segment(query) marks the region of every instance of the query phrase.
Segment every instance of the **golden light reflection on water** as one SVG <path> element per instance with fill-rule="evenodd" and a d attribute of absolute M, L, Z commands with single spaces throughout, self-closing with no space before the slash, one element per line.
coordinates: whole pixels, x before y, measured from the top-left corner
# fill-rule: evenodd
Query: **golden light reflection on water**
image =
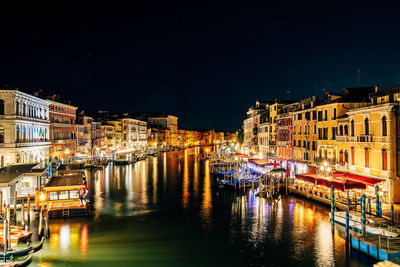
<path fill-rule="evenodd" d="M 157 195 L 158 187 L 157 189 L 158 175 L 158 159 L 157 157 L 153 157 L 152 164 L 153 174 L 152 172 L 153 185 L 153 189 L 152 187 L 153 193 L 153 204 L 157 204 Z"/>
<path fill-rule="evenodd" d="M 201 207 L 201 218 L 203 222 L 203 224 L 211 225 L 212 220 L 211 216 L 212 210 L 212 198 L 211 187 L 211 183 L 210 179 L 211 179 L 209 171 L 209 161 L 205 161 L 205 168 L 203 184 L 202 204 Z"/>
<path fill-rule="evenodd" d="M 182 205 L 184 209 L 187 209 L 188 205 L 189 197 L 189 175 L 188 156 L 188 152 L 186 149 L 184 152 L 184 171 L 183 178 L 182 191 L 183 189 L 182 196 Z"/>
<path fill-rule="evenodd" d="M 88 248 L 89 244 L 89 230 L 87 225 L 85 224 L 84 224 L 81 229 L 80 236 L 80 250 L 82 258 L 86 258 Z"/>
<path fill-rule="evenodd" d="M 199 189 L 199 166 L 198 162 L 197 153 L 193 159 L 193 179 L 193 184 L 192 189 L 194 197 L 196 198 L 198 197 Z"/>
<path fill-rule="evenodd" d="M 254 265 L 261 265 L 266 262 L 262 253 L 269 254 L 268 262 L 277 255 L 278 263 L 270 266 L 282 265 L 283 260 L 278 257 L 285 257 L 289 260 L 307 265 L 328 266 L 339 265 L 336 258 L 341 257 L 343 264 L 343 244 L 337 234 L 332 235 L 328 217 L 328 209 L 311 203 L 306 200 L 288 197 L 277 201 L 256 197 L 253 191 L 245 194 L 213 189 L 209 161 L 196 161 L 196 148 L 192 154 L 187 151 L 170 155 L 166 153 L 129 166 L 116 166 L 108 167 L 91 176 L 97 216 L 105 216 L 100 220 L 84 219 L 77 223 L 67 220 L 53 221 L 50 228 L 51 234 L 49 242 L 39 254 L 42 265 L 54 258 L 52 265 L 59 266 L 66 262 L 72 265 L 81 265 L 81 260 L 91 263 L 98 261 L 98 257 L 105 259 L 110 256 L 103 252 L 110 251 L 114 256 L 108 264 L 122 257 L 131 259 L 138 257 L 142 263 L 155 255 L 162 258 L 166 251 L 152 252 L 159 247 L 168 247 L 175 235 L 170 235 L 162 241 L 163 231 L 151 236 L 155 227 L 166 227 L 166 233 L 180 233 L 182 226 L 195 233 L 199 233 L 199 224 L 193 223 L 197 219 L 201 224 L 201 234 L 188 237 L 189 241 L 179 240 L 174 243 L 206 244 L 207 248 L 199 245 L 199 250 L 208 253 L 209 237 L 217 236 L 212 242 L 222 240 L 218 245 L 219 250 L 226 245 L 232 259 L 243 253 L 247 260 L 258 257 L 263 259 Z M 190 223 L 176 226 L 176 221 L 169 221 L 164 217 L 158 217 L 157 209 L 162 209 L 162 205 L 168 205 L 168 209 L 191 210 L 184 216 L 193 216 Z M 173 257 L 180 258 L 182 249 L 177 249 L 176 256 L 172 250 Z M 149 218 L 135 216 L 153 212 Z M 150 204 L 159 204 L 152 210 L 147 206 Z M 147 229 L 145 220 L 152 220 Z M 143 249 L 143 240 L 149 250 Z M 157 185 L 168 189 L 161 188 L 157 194 Z M 304 258 L 308 258 L 308 263 L 304 264 Z M 182 168 L 182 173 L 178 171 L 180 164 Z M 149 253 L 145 258 L 141 253 Z M 142 231 L 136 230 L 139 225 Z M 155 239 L 160 240 L 152 244 Z"/>

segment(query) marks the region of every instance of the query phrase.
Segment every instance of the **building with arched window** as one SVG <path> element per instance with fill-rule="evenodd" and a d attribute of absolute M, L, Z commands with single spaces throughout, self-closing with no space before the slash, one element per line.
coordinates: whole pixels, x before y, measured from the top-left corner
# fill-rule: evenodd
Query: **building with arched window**
<path fill-rule="evenodd" d="M 52 99 L 47 100 L 50 104 L 49 109 L 50 131 L 50 142 L 51 140 L 50 156 L 51 158 L 64 159 L 66 160 L 69 156 L 74 156 L 76 152 L 76 138 L 75 134 L 76 114 L 77 107 L 67 104 L 58 102 Z M 39 113 L 43 111 L 39 108 Z"/>
<path fill-rule="evenodd" d="M 391 203 L 396 202 L 400 202 L 400 193 L 395 194 L 400 190 L 400 185 L 396 178 L 398 177 L 397 170 L 399 156 L 396 154 L 398 143 L 396 139 L 397 134 L 398 122 L 397 114 L 398 105 L 391 94 L 387 90 L 382 90 L 371 94 L 372 104 L 367 106 L 351 110 L 347 112 L 349 118 L 354 124 L 354 135 L 349 137 L 350 153 L 350 170 L 352 173 L 365 175 L 369 177 L 373 177 L 382 180 L 379 184 L 383 201 Z"/>
<path fill-rule="evenodd" d="M 17 90 L 2 89 L 0 92 L 0 165 L 5 166 L 16 163 L 44 163 L 48 161 L 49 157 L 49 149 L 50 145 L 49 138 L 49 102 L 45 100 Z"/>

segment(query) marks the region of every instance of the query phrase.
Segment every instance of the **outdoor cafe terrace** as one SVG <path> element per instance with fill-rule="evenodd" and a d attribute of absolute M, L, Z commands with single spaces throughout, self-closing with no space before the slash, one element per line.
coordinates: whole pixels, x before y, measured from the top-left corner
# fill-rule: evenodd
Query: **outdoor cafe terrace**
<path fill-rule="evenodd" d="M 330 197 L 330 188 L 333 186 L 335 190 L 335 194 L 339 201 L 346 203 L 348 196 L 352 202 L 355 197 L 360 198 L 364 190 L 364 192 L 368 198 L 375 199 L 375 185 L 380 182 L 382 182 L 382 180 L 372 178 L 359 175 L 351 174 L 346 172 L 334 171 L 328 176 L 314 173 L 296 174 L 296 179 L 295 188 L 304 191 L 304 190 L 311 194 L 329 199 Z"/>

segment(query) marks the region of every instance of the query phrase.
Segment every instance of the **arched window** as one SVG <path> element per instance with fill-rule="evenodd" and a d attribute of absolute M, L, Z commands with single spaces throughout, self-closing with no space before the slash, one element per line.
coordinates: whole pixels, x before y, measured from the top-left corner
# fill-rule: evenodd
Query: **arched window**
<path fill-rule="evenodd" d="M 324 158 L 327 159 L 328 157 L 328 153 L 326 149 L 325 148 L 324 154 Z"/>
<path fill-rule="evenodd" d="M 343 162 L 344 161 L 343 156 L 343 152 L 344 151 L 340 150 L 339 155 L 339 162 Z"/>
<path fill-rule="evenodd" d="M 369 135 L 369 121 L 367 117 L 364 121 L 364 129 L 365 135 Z"/>
<path fill-rule="evenodd" d="M 351 136 L 354 136 L 355 135 L 354 120 L 352 120 L 351 123 Z"/>
<path fill-rule="evenodd" d="M 385 116 L 382 118 L 382 136 L 387 136 L 387 120 Z"/>
<path fill-rule="evenodd" d="M 4 115 L 5 110 L 4 108 L 5 104 L 4 106 L 4 102 L 1 98 L 0 101 L 0 115 Z"/>
<path fill-rule="evenodd" d="M 16 101 L 16 108 L 15 109 L 16 115 L 19 115 L 20 111 L 20 105 L 19 101 Z"/>
<path fill-rule="evenodd" d="M 22 115 L 26 116 L 26 105 L 27 104 L 23 103 Z"/>
<path fill-rule="evenodd" d="M 340 125 L 339 130 L 339 135 L 342 136 L 343 134 L 343 125 Z"/>
<path fill-rule="evenodd" d="M 5 137 L 4 127 L 0 127 L 0 143 L 4 143 L 4 135 Z"/>
<path fill-rule="evenodd" d="M 344 127 L 344 135 L 346 135 L 347 137 L 348 133 L 348 126 L 347 123 Z"/>
<path fill-rule="evenodd" d="M 20 138 L 20 127 L 21 126 L 17 125 L 16 130 L 16 141 L 19 142 Z"/>
<path fill-rule="evenodd" d="M 344 154 L 344 157 L 345 163 L 348 163 L 348 151 L 346 150 Z"/>

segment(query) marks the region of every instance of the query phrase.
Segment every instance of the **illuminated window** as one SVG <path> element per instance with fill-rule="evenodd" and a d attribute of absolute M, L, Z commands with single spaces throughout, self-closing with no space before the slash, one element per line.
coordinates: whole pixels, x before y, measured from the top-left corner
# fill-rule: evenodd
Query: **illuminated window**
<path fill-rule="evenodd" d="M 58 192 L 50 192 L 49 195 L 49 199 L 52 200 L 58 200 Z"/>
<path fill-rule="evenodd" d="M 69 198 L 71 199 L 75 199 L 79 198 L 79 190 L 70 190 L 69 193 Z"/>
<path fill-rule="evenodd" d="M 64 199 L 68 199 L 68 191 L 59 191 L 59 198 L 60 200 Z"/>
<path fill-rule="evenodd" d="M 387 136 L 387 120 L 385 116 L 382 118 L 382 136 Z"/>
<path fill-rule="evenodd" d="M 367 117 L 364 121 L 364 127 L 365 129 L 364 128 L 365 135 L 369 135 L 369 121 Z"/>

